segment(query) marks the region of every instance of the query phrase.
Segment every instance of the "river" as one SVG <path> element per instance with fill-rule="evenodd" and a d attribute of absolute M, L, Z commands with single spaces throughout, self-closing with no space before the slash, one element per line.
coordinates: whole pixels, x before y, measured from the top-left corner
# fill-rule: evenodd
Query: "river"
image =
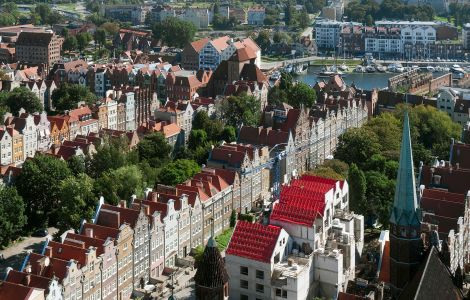
<path fill-rule="evenodd" d="M 380 73 L 376 72 L 374 73 L 347 73 L 343 78 L 346 84 L 350 86 L 353 82 L 358 88 L 369 90 L 376 88 L 381 89 L 388 87 L 388 79 L 393 76 L 398 74 L 394 73 Z M 295 76 L 295 79 L 306 83 L 313 86 L 316 82 L 322 80 L 326 81 L 329 79 L 324 77 L 318 78 L 317 75 L 321 70 L 322 67 L 318 66 L 310 66 L 306 74 Z M 432 76 L 437 77 L 445 73 L 435 72 Z"/>

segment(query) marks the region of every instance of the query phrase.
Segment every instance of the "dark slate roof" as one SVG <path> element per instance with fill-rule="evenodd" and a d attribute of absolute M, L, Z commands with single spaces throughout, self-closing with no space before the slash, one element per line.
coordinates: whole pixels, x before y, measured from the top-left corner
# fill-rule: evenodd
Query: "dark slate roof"
<path fill-rule="evenodd" d="M 455 299 L 463 299 L 462 292 L 453 284 L 452 277 L 447 267 L 443 264 L 438 255 L 438 251 L 433 246 L 421 264 L 418 270 L 413 278 L 405 287 L 398 300 L 405 300 L 413 299 L 417 300 L 440 299 L 452 300 Z"/>
<path fill-rule="evenodd" d="M 45 32 L 21 32 L 18 37 L 18 39 L 16 43 L 18 45 L 39 46 L 48 46 L 50 43 L 53 36 L 53 33 Z"/>
<path fill-rule="evenodd" d="M 211 237 L 208 242 L 203 254 L 203 257 L 199 265 L 196 273 L 194 278 L 196 285 L 204 287 L 212 288 L 221 287 L 228 282 L 229 277 L 227 272 L 225 268 L 225 264 L 221 256 L 219 251 L 216 246 L 216 244 L 212 237 Z"/>

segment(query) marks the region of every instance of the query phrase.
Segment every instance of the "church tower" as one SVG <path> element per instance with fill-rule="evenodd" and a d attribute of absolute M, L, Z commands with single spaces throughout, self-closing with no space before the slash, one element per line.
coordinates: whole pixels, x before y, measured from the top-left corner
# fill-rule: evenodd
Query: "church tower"
<path fill-rule="evenodd" d="M 211 236 L 204 251 L 202 259 L 198 266 L 194 279 L 195 283 L 196 299 L 199 300 L 228 300 L 228 281 L 229 279 L 228 274 L 225 268 L 225 263 L 217 247 L 215 240 Z"/>
<path fill-rule="evenodd" d="M 403 288 L 413 277 L 421 261 L 422 242 L 421 239 L 421 217 L 417 199 L 415 178 L 410 133 L 408 112 L 405 112 L 401 145 L 399 167 L 398 171 L 394 198 L 394 202 L 390 218 L 390 282 L 393 293 L 397 296 Z"/>

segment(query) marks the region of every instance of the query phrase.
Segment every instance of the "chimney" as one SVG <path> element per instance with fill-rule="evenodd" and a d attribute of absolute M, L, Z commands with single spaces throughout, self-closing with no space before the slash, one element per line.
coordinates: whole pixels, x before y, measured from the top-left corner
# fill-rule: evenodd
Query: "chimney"
<path fill-rule="evenodd" d="M 123 208 L 127 208 L 126 200 L 120 200 L 120 202 L 119 207 Z"/>
<path fill-rule="evenodd" d="M 88 237 L 93 238 L 93 228 L 86 228 L 85 231 L 85 236 Z"/>
<path fill-rule="evenodd" d="M 31 282 L 31 274 L 27 274 L 24 279 L 24 285 L 29 287 Z"/>
<path fill-rule="evenodd" d="M 47 246 L 45 250 L 45 251 L 44 255 L 52 258 L 53 256 L 53 252 L 52 254 L 53 250 L 52 252 L 52 247 Z"/>
<path fill-rule="evenodd" d="M 33 272 L 32 271 L 32 267 L 29 261 L 28 262 L 25 268 L 24 267 L 24 272 L 29 273 Z"/>

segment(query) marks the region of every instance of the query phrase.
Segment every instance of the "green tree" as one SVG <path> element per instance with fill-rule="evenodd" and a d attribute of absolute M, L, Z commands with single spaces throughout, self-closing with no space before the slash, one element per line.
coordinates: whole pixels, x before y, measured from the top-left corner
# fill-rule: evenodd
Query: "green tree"
<path fill-rule="evenodd" d="M 235 210 L 232 210 L 230 218 L 230 227 L 233 228 L 235 227 L 237 218 L 237 214 Z"/>
<path fill-rule="evenodd" d="M 306 10 L 303 10 L 298 16 L 298 21 L 299 27 L 303 29 L 306 28 L 311 25 L 310 17 Z"/>
<path fill-rule="evenodd" d="M 366 195 L 367 203 L 367 216 L 377 216 L 381 224 L 388 226 L 388 222 L 390 215 L 390 208 L 392 207 L 395 188 L 395 181 L 389 179 L 383 174 L 376 171 L 366 171 L 365 174 L 367 185 Z"/>
<path fill-rule="evenodd" d="M 100 28 L 99 28 L 95 31 L 94 36 L 95 44 L 96 42 L 99 46 L 100 51 L 101 49 L 101 48 L 106 42 L 106 32 L 104 29 Z"/>
<path fill-rule="evenodd" d="M 70 36 L 66 37 L 63 43 L 62 49 L 65 51 L 75 51 L 78 47 L 78 42 L 76 37 L 74 36 Z"/>
<path fill-rule="evenodd" d="M 47 19 L 42 23 L 45 23 L 52 26 L 52 25 L 56 24 L 60 24 L 60 23 L 64 22 L 65 18 L 58 12 L 56 11 L 52 11 L 47 17 Z"/>
<path fill-rule="evenodd" d="M 78 48 L 81 51 L 83 51 L 89 44 L 92 40 L 93 39 L 90 33 L 86 32 L 82 33 L 80 33 L 76 35 L 77 42 Z"/>
<path fill-rule="evenodd" d="M 348 176 L 349 166 L 345 162 L 335 159 L 329 159 L 324 161 L 323 166 L 326 167 L 330 168 L 340 175 L 344 178 L 347 178 Z"/>
<path fill-rule="evenodd" d="M 356 163 L 360 169 L 374 154 L 379 154 L 381 149 L 377 136 L 369 131 L 362 128 L 355 128 L 347 131 L 339 137 L 339 141 L 335 153 L 335 158 L 343 161 L 349 164 Z"/>
<path fill-rule="evenodd" d="M 67 164 L 72 174 L 76 176 L 82 173 L 86 173 L 86 166 L 84 157 L 76 155 L 74 155 L 69 159 L 67 160 Z"/>
<path fill-rule="evenodd" d="M 235 127 L 231 126 L 225 126 L 221 136 L 222 140 L 228 143 L 230 143 L 236 141 L 237 136 Z"/>
<path fill-rule="evenodd" d="M 106 34 L 110 36 L 113 36 L 119 32 L 120 27 L 118 23 L 112 22 L 106 22 L 101 25 L 101 28 L 105 30 Z"/>
<path fill-rule="evenodd" d="M 184 159 L 179 159 L 164 166 L 159 173 L 157 181 L 162 184 L 174 186 L 174 185 L 182 183 L 191 178 L 196 174 L 200 172 L 201 170 L 200 166 L 196 162 L 192 160 Z"/>
<path fill-rule="evenodd" d="M 297 108 L 303 107 L 307 108 L 311 108 L 315 104 L 316 100 L 316 94 L 315 90 L 305 83 L 301 82 L 293 86 L 288 92 L 288 103 L 294 107 Z"/>
<path fill-rule="evenodd" d="M 74 109 L 78 107 L 78 104 L 83 102 L 88 105 L 94 104 L 97 100 L 97 97 L 89 89 L 82 85 L 76 84 L 63 83 L 56 89 L 52 93 L 51 98 L 53 105 L 57 111 L 62 112 Z"/>
<path fill-rule="evenodd" d="M 61 232 L 71 229 L 78 229 L 82 219 L 86 219 L 88 221 L 92 218 L 98 200 L 94 192 L 94 180 L 84 173 L 68 177 L 61 181 L 59 188 L 60 205 L 61 217 L 58 226 Z"/>
<path fill-rule="evenodd" d="M 295 20 L 295 14 L 294 1 L 292 0 L 288 0 L 285 4 L 284 12 L 285 24 L 288 26 L 290 26 L 294 24 Z"/>
<path fill-rule="evenodd" d="M 285 32 L 280 31 L 276 31 L 273 35 L 273 42 L 275 43 L 279 43 L 290 44 L 292 41 L 291 37 Z"/>
<path fill-rule="evenodd" d="M 42 24 L 46 24 L 48 18 L 51 12 L 50 6 L 44 3 L 40 3 L 35 6 L 34 11 L 39 17 L 40 21 Z"/>
<path fill-rule="evenodd" d="M 181 20 L 175 17 L 169 17 L 163 21 L 155 24 L 152 29 L 153 34 L 155 39 L 160 40 L 167 45 L 173 47 L 177 47 L 182 48 L 193 40 L 197 30 L 195 26 L 190 22 Z"/>
<path fill-rule="evenodd" d="M 100 178 L 95 181 L 95 191 L 102 194 L 106 202 L 114 205 L 118 204 L 120 200 L 130 200 L 131 196 L 134 195 L 141 197 L 145 188 L 142 174 L 139 168 L 134 165 L 121 167 L 121 168 L 104 172 Z"/>
<path fill-rule="evenodd" d="M 0 26 L 9 26 L 14 25 L 16 24 L 16 20 L 15 16 L 9 13 L 5 12 L 1 13 L 0 14 Z"/>
<path fill-rule="evenodd" d="M 259 99 L 258 99 L 253 96 L 249 96 L 245 93 L 239 96 L 231 96 L 226 99 L 222 102 L 222 118 L 225 122 L 227 124 L 236 128 L 242 125 L 253 126 L 257 125 L 259 121 L 261 113 L 261 107 Z"/>
<path fill-rule="evenodd" d="M 256 42 L 262 50 L 262 51 L 266 51 L 269 47 L 271 44 L 270 36 L 270 32 L 267 30 L 261 30 L 255 40 Z"/>
<path fill-rule="evenodd" d="M 264 21 L 264 25 L 269 26 L 271 26 L 275 24 L 276 23 L 276 19 L 272 16 L 269 16 L 269 15 L 265 17 Z"/>
<path fill-rule="evenodd" d="M 127 164 L 128 154 L 128 141 L 127 137 L 115 138 L 105 137 L 103 143 L 96 148 L 96 153 L 91 157 L 87 157 L 86 161 L 87 173 L 91 175 L 93 178 L 97 178 L 101 176 L 101 174 L 109 170 L 117 169 L 122 167 Z"/>
<path fill-rule="evenodd" d="M 44 155 L 37 152 L 34 158 L 26 160 L 22 167 L 22 171 L 15 182 L 19 193 L 23 198 L 26 204 L 28 220 L 30 227 L 48 225 L 55 225 L 58 217 L 57 212 L 60 208 L 60 182 L 71 175 L 66 162 L 49 155 Z"/>
<path fill-rule="evenodd" d="M 188 140 L 188 148 L 192 150 L 195 150 L 200 147 L 206 147 L 209 143 L 206 131 L 202 129 L 195 129 L 190 132 L 190 134 Z"/>
<path fill-rule="evenodd" d="M 0 189 L 0 246 L 6 246 L 12 241 L 18 238 L 22 231 L 27 219 L 25 215 L 25 204 L 22 198 L 14 187 L 8 187 L 2 186 Z"/>
<path fill-rule="evenodd" d="M 349 175 L 348 180 L 350 195 L 350 210 L 351 210 L 357 213 L 362 214 L 366 213 L 367 209 L 366 192 L 367 185 L 365 176 L 363 172 L 358 168 L 356 164 L 352 163 L 349 169 Z"/>
<path fill-rule="evenodd" d="M 172 148 L 167 142 L 165 138 L 162 133 L 158 132 L 147 135 L 141 140 L 137 146 L 137 150 L 139 155 L 140 160 L 145 160 L 153 167 L 159 167 L 169 160 L 169 156 L 171 152 Z"/>
<path fill-rule="evenodd" d="M 346 178 L 340 174 L 339 174 L 334 170 L 332 168 L 323 166 L 320 166 L 318 167 L 311 171 L 310 171 L 306 173 L 310 175 L 317 176 L 331 179 L 338 180 L 343 180 Z"/>
<path fill-rule="evenodd" d="M 31 113 L 35 112 L 39 112 L 43 110 L 43 108 L 38 97 L 26 87 L 17 87 L 10 92 L 5 99 L 5 105 L 9 108 L 10 112 L 11 112 L 16 114 L 22 108 Z"/>

